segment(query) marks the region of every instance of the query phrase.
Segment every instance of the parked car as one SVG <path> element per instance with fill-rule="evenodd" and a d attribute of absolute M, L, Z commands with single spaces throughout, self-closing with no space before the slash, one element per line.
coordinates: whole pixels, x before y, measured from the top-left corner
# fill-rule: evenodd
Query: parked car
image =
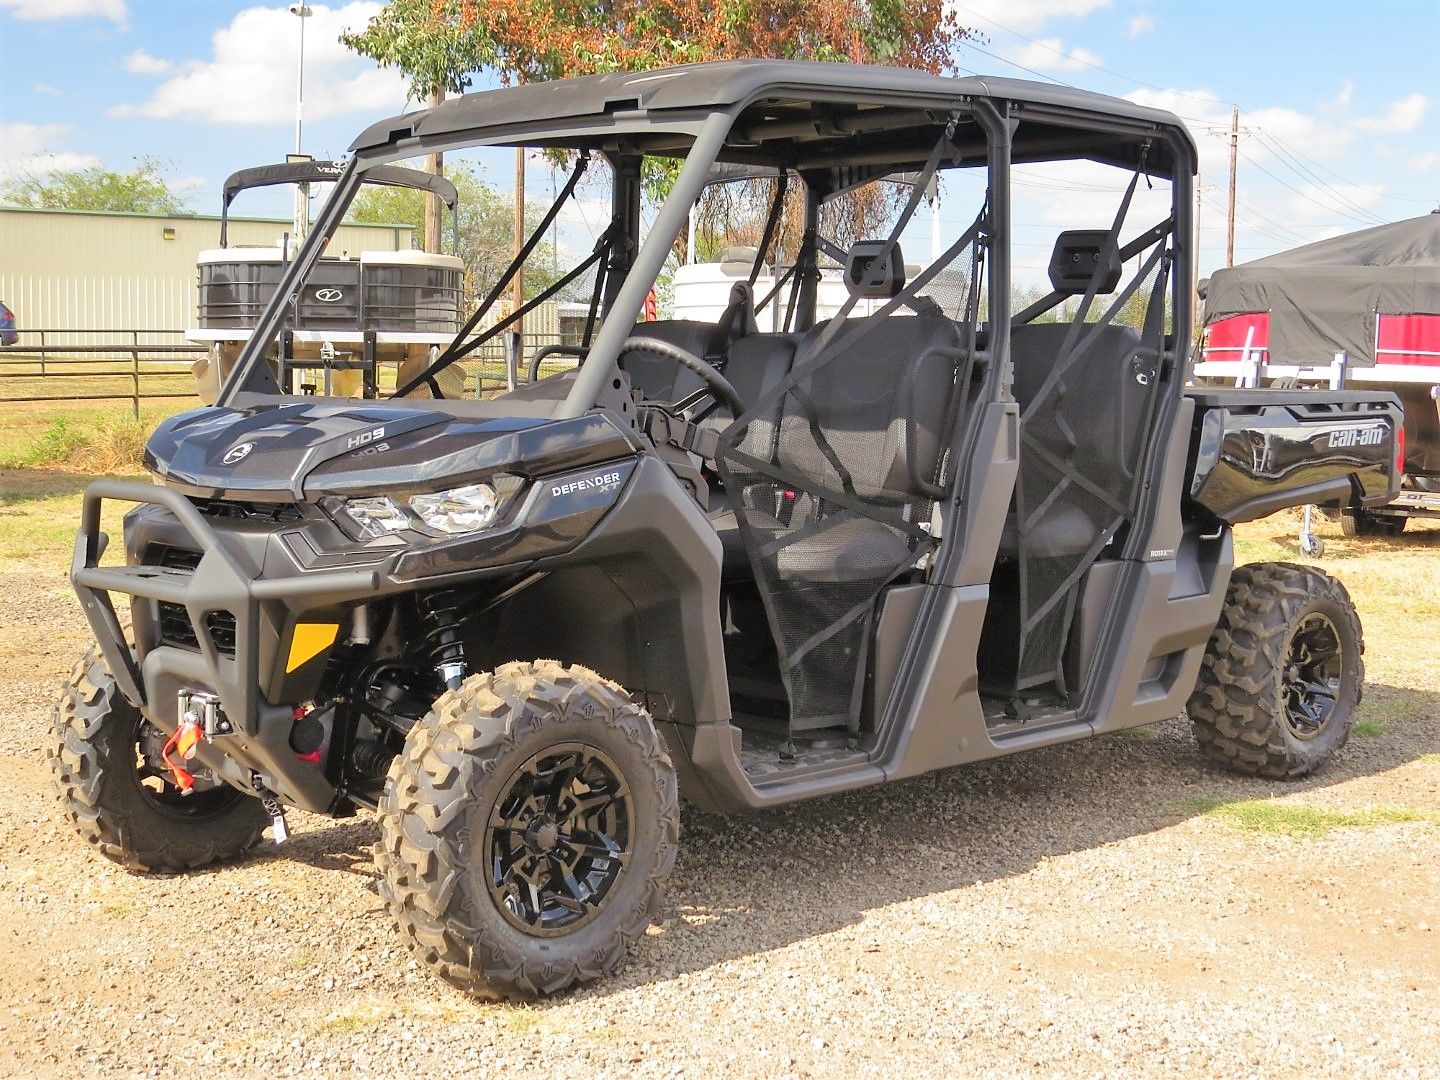
<path fill-rule="evenodd" d="M 12 310 L 6 305 L 4 301 L 0 299 L 0 346 L 11 346 L 17 344 L 19 339 L 15 316 Z"/>

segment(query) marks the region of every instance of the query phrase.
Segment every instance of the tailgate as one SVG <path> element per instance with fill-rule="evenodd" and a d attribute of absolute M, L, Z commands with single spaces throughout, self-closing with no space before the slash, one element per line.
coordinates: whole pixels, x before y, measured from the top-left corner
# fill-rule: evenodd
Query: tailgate
<path fill-rule="evenodd" d="M 1190 454 L 1190 498 L 1223 522 L 1235 523 L 1263 517 L 1286 507 L 1309 504 L 1349 507 L 1373 506 L 1390 501 L 1399 490 L 1403 447 L 1402 409 L 1393 394 L 1381 392 L 1317 390 L 1263 390 L 1192 388 L 1185 392 L 1196 404 Z"/>

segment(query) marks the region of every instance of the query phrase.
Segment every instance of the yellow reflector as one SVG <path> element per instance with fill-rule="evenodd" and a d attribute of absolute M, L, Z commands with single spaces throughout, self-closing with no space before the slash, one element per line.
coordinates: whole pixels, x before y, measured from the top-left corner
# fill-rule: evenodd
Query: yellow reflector
<path fill-rule="evenodd" d="M 338 624 L 317 624 L 299 623 L 295 626 L 285 673 L 292 672 L 331 646 L 337 638 L 339 628 Z"/>

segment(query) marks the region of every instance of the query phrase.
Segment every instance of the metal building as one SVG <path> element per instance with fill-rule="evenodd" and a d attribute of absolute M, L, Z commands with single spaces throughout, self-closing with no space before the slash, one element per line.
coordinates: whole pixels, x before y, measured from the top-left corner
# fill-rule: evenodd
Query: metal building
<path fill-rule="evenodd" d="M 103 331 L 124 329 L 181 331 L 195 324 L 197 254 L 219 245 L 219 217 L 206 215 L 176 216 L 112 212 L 0 207 L 0 297 L 15 311 L 19 328 Z M 340 227 L 328 253 L 411 249 L 413 229 L 410 225 L 348 225 Z M 230 217 L 230 246 L 275 246 L 292 227 L 288 220 Z"/>

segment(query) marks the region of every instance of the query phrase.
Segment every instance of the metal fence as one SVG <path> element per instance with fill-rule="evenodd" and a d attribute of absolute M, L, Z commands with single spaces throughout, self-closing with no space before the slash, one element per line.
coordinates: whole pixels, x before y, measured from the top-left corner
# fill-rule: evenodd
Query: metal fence
<path fill-rule="evenodd" d="M 208 353 L 205 344 L 184 341 L 183 331 L 122 329 L 107 330 L 20 329 L 18 344 L 0 349 L 0 404 L 44 402 L 129 401 L 137 419 L 142 401 L 191 398 L 197 390 L 191 365 Z M 458 362 L 467 396 L 491 396 L 527 379 L 530 360 L 543 347 L 570 343 L 554 333 L 525 334 L 517 353 L 501 334 Z M 574 356 L 552 355 L 540 364 L 541 377 L 575 366 Z M 382 394 L 395 388 L 395 364 L 382 364 L 378 382 Z M 319 392 L 317 380 L 295 387 L 303 392 Z"/>
<path fill-rule="evenodd" d="M 19 342 L 0 351 L 0 403 L 129 400 L 137 419 L 142 400 L 185 397 L 195 393 L 191 364 L 206 354 L 206 346 L 184 341 L 181 331 L 124 329 L 105 330 L 19 329 Z"/>

